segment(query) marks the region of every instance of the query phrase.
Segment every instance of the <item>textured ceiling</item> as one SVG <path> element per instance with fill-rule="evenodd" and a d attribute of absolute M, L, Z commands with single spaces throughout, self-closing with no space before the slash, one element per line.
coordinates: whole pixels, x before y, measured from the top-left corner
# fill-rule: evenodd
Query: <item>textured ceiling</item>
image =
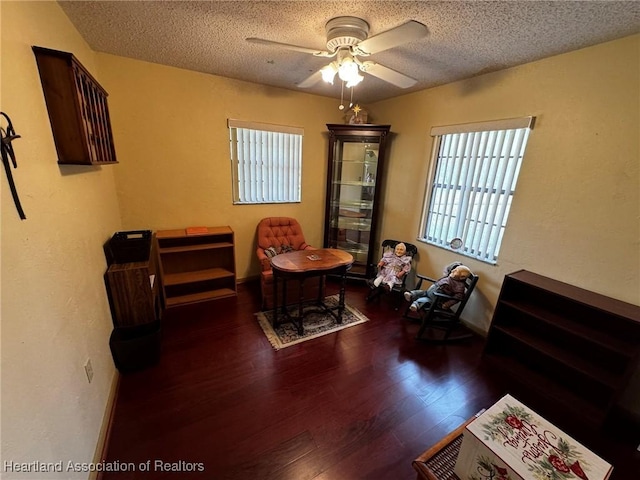
<path fill-rule="evenodd" d="M 355 88 L 354 100 L 367 103 L 521 64 L 640 32 L 640 1 L 372 1 L 59 1 L 60 5 L 92 49 L 125 57 L 279 87 L 298 90 L 297 84 L 331 61 L 305 53 L 295 52 L 246 42 L 246 38 L 255 37 L 322 50 L 326 49 L 325 23 L 335 16 L 357 16 L 370 24 L 369 38 L 413 19 L 427 26 L 429 33 L 425 38 L 372 55 L 369 59 L 417 79 L 417 84 L 409 89 L 402 89 L 365 74 L 365 80 Z M 332 86 L 321 82 L 305 91 L 320 95 L 340 98 L 340 82 Z"/>

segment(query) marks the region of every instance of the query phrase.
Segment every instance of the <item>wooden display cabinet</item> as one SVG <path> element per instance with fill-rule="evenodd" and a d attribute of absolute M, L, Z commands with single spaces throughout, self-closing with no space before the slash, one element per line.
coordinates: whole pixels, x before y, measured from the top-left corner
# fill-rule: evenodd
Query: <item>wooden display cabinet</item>
<path fill-rule="evenodd" d="M 604 423 L 608 414 L 627 385 L 630 377 L 637 368 L 640 354 L 640 307 L 592 292 L 527 271 L 523 270 L 505 276 L 485 347 L 483 357 L 492 367 L 505 373 L 510 381 L 527 394 L 527 400 L 538 406 L 540 410 L 556 418 L 573 417 L 575 424 L 584 424 L 598 428 Z"/>
<path fill-rule="evenodd" d="M 184 229 L 156 231 L 154 238 L 158 259 L 158 267 L 163 301 L 166 308 L 185 304 L 212 300 L 237 295 L 236 281 L 234 231 L 228 225 L 219 227 L 207 227 L 205 232 L 191 235 Z"/>
<path fill-rule="evenodd" d="M 353 278 L 366 279 L 374 274 L 375 268 L 373 256 L 378 244 L 376 236 L 382 175 L 390 129 L 390 125 L 354 125 L 328 124 L 329 136 L 328 169 L 324 234 L 324 247 L 345 250 L 353 256 L 354 262 L 347 275 Z"/>
<path fill-rule="evenodd" d="M 114 146 L 107 100 L 108 94 L 96 80 L 71 53 L 34 46 L 32 48 L 36 58 L 58 157 L 58 164 L 99 165 L 117 163 Z"/>

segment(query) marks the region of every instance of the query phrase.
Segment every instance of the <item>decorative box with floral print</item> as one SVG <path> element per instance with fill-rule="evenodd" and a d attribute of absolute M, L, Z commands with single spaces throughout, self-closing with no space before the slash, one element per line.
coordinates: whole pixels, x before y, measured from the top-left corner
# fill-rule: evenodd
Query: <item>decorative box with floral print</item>
<path fill-rule="evenodd" d="M 499 401 L 468 425 L 464 430 L 462 443 L 454 471 L 461 480 L 605 480 L 609 478 L 613 467 L 510 395 L 506 395 Z"/>

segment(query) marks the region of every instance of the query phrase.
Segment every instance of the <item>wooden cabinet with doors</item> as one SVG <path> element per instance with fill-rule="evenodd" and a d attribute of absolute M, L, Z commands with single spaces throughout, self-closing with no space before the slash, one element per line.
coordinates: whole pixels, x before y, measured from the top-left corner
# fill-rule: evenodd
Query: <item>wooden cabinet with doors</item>
<path fill-rule="evenodd" d="M 382 176 L 385 159 L 390 133 L 390 125 L 357 124 L 359 125 L 328 124 L 329 136 L 328 169 L 324 234 L 324 247 L 335 248 L 349 252 L 354 257 L 354 263 L 348 273 L 348 277 L 364 279 L 371 277 L 375 273 L 374 254 L 378 241 L 376 233 L 377 229 Z"/>

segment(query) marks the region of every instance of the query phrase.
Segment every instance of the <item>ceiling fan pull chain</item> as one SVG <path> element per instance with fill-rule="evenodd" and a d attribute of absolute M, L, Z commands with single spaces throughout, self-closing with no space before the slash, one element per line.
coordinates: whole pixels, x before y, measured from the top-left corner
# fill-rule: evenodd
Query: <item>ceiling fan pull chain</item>
<path fill-rule="evenodd" d="M 349 108 L 353 107 L 353 91 L 354 87 L 352 85 L 351 90 L 351 94 Z"/>
<path fill-rule="evenodd" d="M 341 81 L 341 101 L 339 106 L 339 110 L 343 110 L 344 108 L 343 100 L 344 86 L 344 81 Z"/>

